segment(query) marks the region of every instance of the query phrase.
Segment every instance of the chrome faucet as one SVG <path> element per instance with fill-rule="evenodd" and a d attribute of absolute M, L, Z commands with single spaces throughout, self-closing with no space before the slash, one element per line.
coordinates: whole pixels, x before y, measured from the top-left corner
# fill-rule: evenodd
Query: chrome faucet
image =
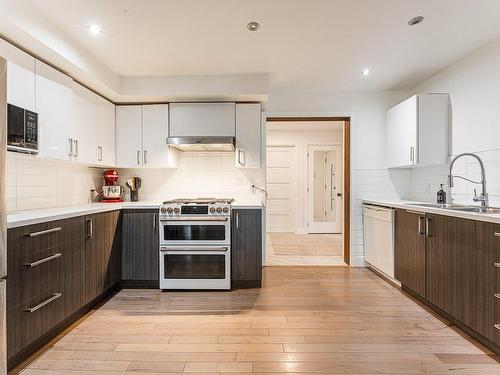
<path fill-rule="evenodd" d="M 478 155 L 471 153 L 462 153 L 453 158 L 450 164 L 449 169 L 449 173 L 448 180 L 450 188 L 454 186 L 453 181 L 454 178 L 459 178 L 472 183 L 477 184 L 482 184 L 482 191 L 481 195 L 477 196 L 476 188 L 474 190 L 474 195 L 473 202 L 481 202 L 482 207 L 489 207 L 489 200 L 488 195 L 486 189 L 486 183 L 485 170 L 484 165 L 482 159 Z M 457 159 L 458 159 L 464 156 L 470 156 L 476 158 L 480 166 L 481 170 L 481 181 L 475 181 L 462 176 L 454 175 L 452 174 L 452 170 L 453 166 Z"/>

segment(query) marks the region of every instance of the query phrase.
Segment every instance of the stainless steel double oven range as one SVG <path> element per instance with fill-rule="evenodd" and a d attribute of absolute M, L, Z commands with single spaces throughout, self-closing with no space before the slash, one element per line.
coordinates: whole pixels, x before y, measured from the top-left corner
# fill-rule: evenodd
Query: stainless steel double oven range
<path fill-rule="evenodd" d="M 183 289 L 213 289 L 226 290 L 231 288 L 231 205 L 232 199 L 202 199 L 180 199 L 164 202 L 159 211 L 160 231 L 160 288 L 172 290 Z"/>

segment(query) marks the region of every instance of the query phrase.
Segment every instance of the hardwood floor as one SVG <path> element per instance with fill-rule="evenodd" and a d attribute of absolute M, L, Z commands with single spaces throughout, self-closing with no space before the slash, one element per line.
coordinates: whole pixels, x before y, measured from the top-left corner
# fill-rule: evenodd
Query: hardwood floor
<path fill-rule="evenodd" d="M 282 373 L 363 374 L 500 374 L 500 366 L 494 356 L 460 335 L 457 331 L 368 270 L 344 267 L 266 267 L 263 288 L 228 292 L 160 292 L 156 290 L 123 290 L 83 321 L 28 367 L 22 375 L 127 374 L 163 374 L 186 373 L 208 374 L 241 373 L 278 374 Z"/>
<path fill-rule="evenodd" d="M 266 264 L 270 266 L 280 265 L 333 266 L 344 265 L 343 256 L 343 238 L 342 234 L 311 234 L 303 235 L 291 233 L 268 233 L 266 237 Z"/>

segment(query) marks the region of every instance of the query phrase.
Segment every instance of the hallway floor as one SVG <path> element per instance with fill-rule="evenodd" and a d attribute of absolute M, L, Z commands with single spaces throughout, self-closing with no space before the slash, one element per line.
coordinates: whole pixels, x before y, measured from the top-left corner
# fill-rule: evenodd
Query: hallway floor
<path fill-rule="evenodd" d="M 161 292 L 157 290 L 123 290 L 78 325 L 24 371 L 23 375 L 78 375 L 173 374 L 186 373 L 209 374 L 240 373 L 281 374 L 287 373 L 358 374 L 466 374 L 484 375 L 500 374 L 500 366 L 493 356 L 465 338 L 448 322 L 440 320 L 402 293 L 366 269 L 342 267 L 265 267 L 263 288 L 228 292 Z"/>
<path fill-rule="evenodd" d="M 266 256 L 267 260 L 266 265 L 270 266 L 287 265 L 312 265 L 316 266 L 339 265 L 344 265 L 343 256 L 343 238 L 342 234 L 312 234 L 302 235 L 291 233 L 267 233 L 266 240 L 267 251 Z"/>

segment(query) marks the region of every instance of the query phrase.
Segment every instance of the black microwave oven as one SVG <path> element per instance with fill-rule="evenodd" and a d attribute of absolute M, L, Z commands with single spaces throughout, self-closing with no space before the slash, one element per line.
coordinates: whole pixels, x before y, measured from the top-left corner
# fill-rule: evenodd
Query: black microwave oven
<path fill-rule="evenodd" d="M 33 112 L 11 104 L 8 104 L 7 113 L 7 150 L 25 153 L 36 154 L 38 153 L 38 113 Z"/>

